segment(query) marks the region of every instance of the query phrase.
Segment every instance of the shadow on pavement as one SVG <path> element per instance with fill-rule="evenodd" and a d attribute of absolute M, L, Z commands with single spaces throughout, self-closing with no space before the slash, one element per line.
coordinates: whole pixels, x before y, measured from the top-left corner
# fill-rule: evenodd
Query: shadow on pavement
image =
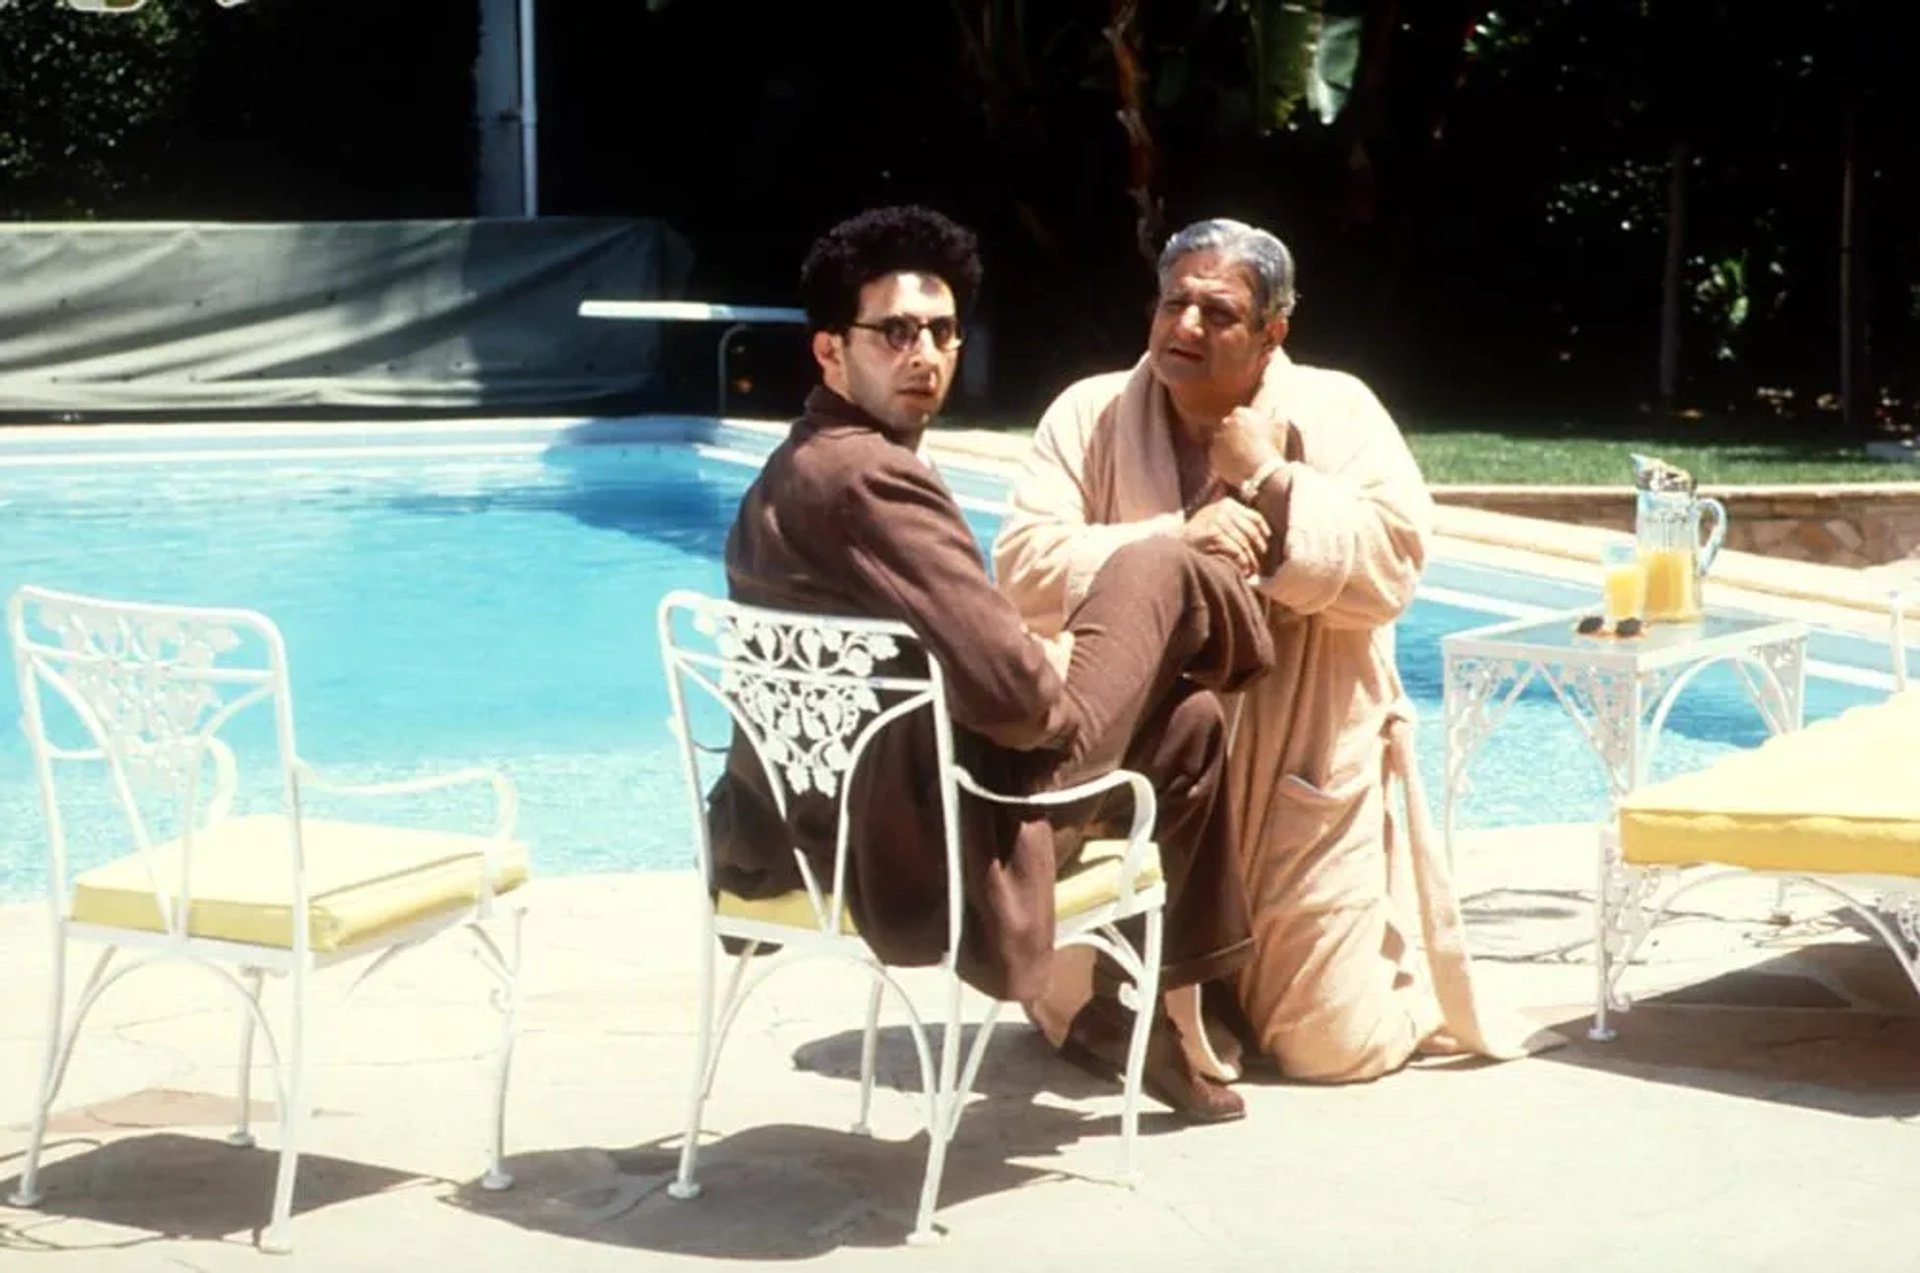
<path fill-rule="evenodd" d="M 1875 943 L 1838 941 L 1809 945 L 1753 965 L 1662 991 L 1649 984 L 1649 970 L 1630 968 L 1623 986 L 1636 997 L 1630 1012 L 1614 1017 L 1615 1039 L 1604 1044 L 1588 1040 L 1592 1006 L 1568 1007 L 1557 1026 L 1572 1042 L 1541 1059 L 1593 1068 L 1632 1078 L 1863 1118 L 1920 1117 L 1920 1000 L 1891 954 Z"/>
<path fill-rule="evenodd" d="M 267 1148 L 236 1148 L 212 1138 L 162 1131 L 107 1140 L 85 1137 L 50 1137 L 43 1155 L 40 1183 L 45 1197 L 36 1209 L 0 1226 L 0 1253 L 37 1251 L 51 1253 L 133 1247 L 168 1239 L 223 1241 L 240 1235 L 255 1244 L 267 1222 L 278 1161 L 278 1152 Z M 421 1177 L 370 1164 L 302 1153 L 292 1202 L 295 1236 L 301 1215 L 425 1180 Z M 84 1220 L 130 1232 L 75 1243 L 37 1233 L 55 1219 Z M 24 1153 L 0 1158 L 0 1199 L 14 1191 Z"/>
<path fill-rule="evenodd" d="M 711 1258 L 797 1260 L 816 1258 L 844 1247 L 901 1247 L 913 1221 L 926 1162 L 927 1138 L 923 1131 L 905 1140 L 861 1138 L 843 1130 L 857 1112 L 860 1032 L 853 1029 L 805 1044 L 795 1052 L 796 1067 L 848 1082 L 843 1105 L 827 1110 L 835 1126 L 776 1124 L 728 1130 L 727 1071 L 723 1064 L 710 1110 L 723 1132 L 710 1136 L 699 1157 L 700 1199 L 680 1203 L 665 1193 L 678 1161 L 678 1136 L 623 1149 L 581 1148 L 525 1154 L 509 1161 L 518 1183 L 511 1193 L 489 1195 L 470 1185 L 454 1191 L 448 1203 L 526 1228 L 635 1249 Z M 1057 1179 L 1096 1179 L 1119 1166 L 1117 1102 L 1095 1115 L 1033 1098 L 1044 1092 L 1077 1097 L 1117 1093 L 1055 1059 L 1029 1028 L 1019 1022 L 998 1028 L 948 1154 L 935 1224 L 965 1227 L 968 1201 Z M 918 1061 L 905 1026 L 880 1030 L 875 1061 L 878 1087 L 918 1093 Z M 1071 1144 L 1090 1137 L 1103 1139 L 1069 1168 L 1046 1164 Z M 1142 1134 L 1181 1125 L 1143 1100 Z M 967 1026 L 962 1041 L 970 1045 L 975 1027 Z"/>

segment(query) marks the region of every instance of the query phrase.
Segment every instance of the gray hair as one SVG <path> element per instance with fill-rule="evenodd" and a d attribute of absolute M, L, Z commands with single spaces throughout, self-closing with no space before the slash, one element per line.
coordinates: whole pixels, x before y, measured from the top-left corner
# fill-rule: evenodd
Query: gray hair
<path fill-rule="evenodd" d="M 1230 218 L 1213 218 L 1188 225 L 1169 238 L 1160 255 L 1157 267 L 1159 283 L 1164 288 L 1177 259 L 1196 252 L 1213 251 L 1248 270 L 1252 280 L 1255 314 L 1261 324 L 1292 313 L 1296 304 L 1295 267 L 1291 253 L 1279 238 L 1267 231 Z"/>

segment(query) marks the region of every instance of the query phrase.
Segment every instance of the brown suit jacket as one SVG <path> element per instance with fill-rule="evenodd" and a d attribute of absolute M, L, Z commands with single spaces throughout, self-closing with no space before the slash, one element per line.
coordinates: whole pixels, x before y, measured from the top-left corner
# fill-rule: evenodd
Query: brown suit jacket
<path fill-rule="evenodd" d="M 828 615 L 895 619 L 912 628 L 944 671 L 958 760 L 988 787 L 1021 794 L 1044 787 L 1072 733 L 1061 681 L 1010 601 L 995 588 L 962 512 L 940 479 L 900 436 L 822 386 L 744 496 L 724 556 L 732 599 L 749 604 Z M 847 902 L 862 935 L 887 963 L 921 965 L 937 962 L 946 948 L 946 884 L 931 717 L 921 710 L 877 736 L 847 795 L 851 810 Z M 1045 988 L 1054 936 L 1055 833 L 1035 810 L 1008 810 L 961 797 L 964 921 L 960 967 L 968 981 L 987 994 L 1012 1001 L 1032 998 Z M 715 854 L 715 886 L 748 897 L 766 897 L 803 887 L 792 850 L 804 852 L 823 888 L 831 876 L 837 820 L 833 801 L 814 792 L 793 797 L 782 819 L 751 745 L 737 736 L 710 808 Z"/>

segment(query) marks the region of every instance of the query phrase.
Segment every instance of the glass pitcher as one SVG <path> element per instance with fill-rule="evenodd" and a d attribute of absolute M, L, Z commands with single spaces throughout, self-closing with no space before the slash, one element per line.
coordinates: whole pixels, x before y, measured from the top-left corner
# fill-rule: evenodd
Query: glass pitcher
<path fill-rule="evenodd" d="M 1695 496 L 1693 479 L 1685 472 L 1657 460 L 1634 456 L 1636 471 L 1635 539 L 1646 577 L 1645 618 L 1649 623 L 1694 621 L 1702 616 L 1701 584 L 1719 550 L 1727 528 L 1726 508 L 1714 498 Z"/>

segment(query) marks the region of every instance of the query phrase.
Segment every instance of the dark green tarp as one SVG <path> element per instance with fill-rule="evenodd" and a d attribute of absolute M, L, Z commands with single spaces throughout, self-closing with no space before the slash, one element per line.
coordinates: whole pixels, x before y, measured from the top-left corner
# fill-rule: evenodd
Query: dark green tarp
<path fill-rule="evenodd" d="M 664 224 L 642 219 L 556 219 L 273 224 L 31 223 L 0 227 L 0 415 L 49 420 L 103 416 L 270 416 L 314 412 L 584 411 L 642 400 L 659 385 L 661 334 L 657 324 L 583 319 L 575 311 L 583 298 L 679 298 L 692 260 L 683 240 Z"/>

